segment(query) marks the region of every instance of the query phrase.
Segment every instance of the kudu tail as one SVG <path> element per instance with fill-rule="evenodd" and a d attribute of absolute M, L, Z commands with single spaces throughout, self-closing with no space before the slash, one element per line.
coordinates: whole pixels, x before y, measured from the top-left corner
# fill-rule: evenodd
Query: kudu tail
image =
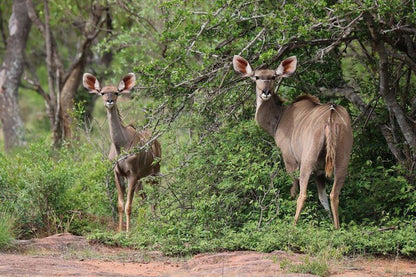
<path fill-rule="evenodd" d="M 330 114 L 328 124 L 325 129 L 326 145 L 325 171 L 325 173 L 327 177 L 331 177 L 334 170 L 335 161 L 336 135 L 335 125 L 333 121 L 333 118 L 335 109 L 335 105 L 331 103 L 330 108 Z"/>

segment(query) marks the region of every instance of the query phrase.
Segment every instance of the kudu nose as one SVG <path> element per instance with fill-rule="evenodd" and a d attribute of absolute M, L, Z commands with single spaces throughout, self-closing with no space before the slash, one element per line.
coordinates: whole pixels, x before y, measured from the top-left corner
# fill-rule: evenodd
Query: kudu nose
<path fill-rule="evenodd" d="M 111 108 L 115 105 L 115 101 L 112 99 L 107 99 L 105 103 L 105 105 L 107 108 Z"/>
<path fill-rule="evenodd" d="M 270 89 L 266 89 L 262 91 L 263 94 L 267 96 L 269 96 L 271 94 L 271 90 Z"/>

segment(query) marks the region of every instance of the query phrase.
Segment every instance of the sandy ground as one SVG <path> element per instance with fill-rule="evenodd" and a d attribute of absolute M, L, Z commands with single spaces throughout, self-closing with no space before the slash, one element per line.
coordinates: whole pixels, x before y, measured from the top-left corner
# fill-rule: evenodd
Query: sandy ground
<path fill-rule="evenodd" d="M 294 264 L 299 264 L 305 261 L 305 256 L 303 255 L 278 251 L 270 253 L 262 253 L 247 251 L 199 254 L 186 260 L 164 256 L 162 253 L 120 248 L 112 248 L 88 243 L 85 238 L 68 234 L 59 234 L 50 237 L 17 242 L 17 248 L 10 253 L 0 253 L 0 276 L 176 276 L 292 276 L 315 276 L 310 274 L 289 273 L 280 267 L 282 262 Z M 362 257 L 353 259 L 346 259 L 342 261 L 335 261 L 330 264 L 330 276 L 350 277 L 355 276 L 416 276 L 416 261 L 396 258 L 371 258 Z"/>

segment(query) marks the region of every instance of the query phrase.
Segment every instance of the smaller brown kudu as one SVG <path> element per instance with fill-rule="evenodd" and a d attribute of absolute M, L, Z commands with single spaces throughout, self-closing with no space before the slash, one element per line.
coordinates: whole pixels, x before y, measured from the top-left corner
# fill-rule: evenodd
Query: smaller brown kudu
<path fill-rule="evenodd" d="M 333 219 L 333 223 L 336 229 L 340 228 L 338 211 L 340 191 L 345 181 L 353 140 L 350 118 L 348 112 L 341 106 L 330 103 L 322 105 L 317 98 L 309 95 L 300 96 L 291 105 L 284 105 L 282 100 L 274 93 L 276 80 L 290 76 L 295 72 L 297 65 L 297 58 L 293 56 L 283 60 L 276 70 L 265 69 L 253 70 L 249 62 L 236 54 L 233 59 L 233 66 L 236 71 L 256 82 L 256 107 L 255 120 L 263 129 L 273 137 L 282 154 L 286 169 L 294 178 L 290 194 L 294 197 L 299 186 L 299 193 L 294 221 L 295 225 L 298 220 L 306 199 L 308 182 L 311 175 L 314 171 L 319 199 L 326 211 L 330 212 L 327 195 L 325 189 L 325 176 L 330 177 L 334 172 L 334 181 L 330 195 L 330 200 Z M 299 169 L 299 178 L 295 178 L 294 173 Z"/>
<path fill-rule="evenodd" d="M 140 179 L 150 175 L 154 176 L 158 174 L 160 170 L 161 146 L 157 140 L 151 140 L 151 133 L 148 131 L 138 131 L 130 125 L 125 126 L 122 121 L 117 105 L 118 95 L 130 93 L 135 84 L 135 75 L 132 73 L 127 74 L 120 82 L 118 86 L 106 86 L 102 87 L 96 77 L 86 72 L 83 76 L 83 86 L 91 93 L 101 95 L 106 109 L 111 139 L 110 151 L 108 157 L 111 161 L 115 161 L 114 173 L 115 175 L 115 182 L 118 194 L 118 211 L 119 219 L 118 230 L 122 232 L 123 224 L 123 209 L 125 209 L 126 219 L 126 231 L 129 232 L 131 210 L 134 193 L 137 188 L 144 199 L 145 197 Z M 127 197 L 125 207 L 124 204 L 124 196 L 126 189 L 123 179 L 127 179 Z M 145 144 L 149 144 L 147 148 Z"/>

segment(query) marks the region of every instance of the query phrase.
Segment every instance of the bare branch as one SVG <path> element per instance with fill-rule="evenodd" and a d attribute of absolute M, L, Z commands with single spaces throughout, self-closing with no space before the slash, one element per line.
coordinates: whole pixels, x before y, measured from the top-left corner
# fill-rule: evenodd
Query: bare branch
<path fill-rule="evenodd" d="M 21 84 L 21 86 L 31 90 L 35 91 L 43 97 L 45 101 L 50 101 L 49 96 L 42 87 L 39 82 L 38 78 L 35 75 L 34 77 L 36 78 L 32 79 L 28 77 L 27 74 L 24 74 L 23 79 L 30 85 L 28 86 L 23 85 L 25 84 Z M 32 77 L 34 75 L 32 71 L 31 73 Z"/>
<path fill-rule="evenodd" d="M 260 37 L 265 31 L 266 27 L 265 27 L 260 30 L 260 31 L 253 40 L 249 42 L 250 43 L 246 45 L 238 54 L 239 55 L 240 55 L 254 44 Z"/>
<path fill-rule="evenodd" d="M 203 31 L 204 31 L 206 27 L 210 22 L 211 20 L 209 19 L 203 23 L 200 28 L 200 30 L 195 37 L 189 46 L 187 52 L 189 53 L 190 49 L 191 50 L 194 45 L 196 41 L 201 35 Z M 214 17 L 216 16 L 223 10 L 225 6 L 221 6 L 216 12 L 215 11 L 213 15 Z"/>
<path fill-rule="evenodd" d="M 339 28 L 343 31 L 341 31 L 341 35 L 339 35 L 338 39 L 333 42 L 328 46 L 320 50 L 318 50 L 318 59 L 322 60 L 324 56 L 330 52 L 335 48 L 345 41 L 345 39 L 349 39 L 350 35 L 352 34 L 354 30 L 353 25 L 355 25 L 358 21 L 362 19 L 364 13 L 360 13 L 356 18 L 351 21 L 346 27 L 338 26 L 336 27 Z"/>

